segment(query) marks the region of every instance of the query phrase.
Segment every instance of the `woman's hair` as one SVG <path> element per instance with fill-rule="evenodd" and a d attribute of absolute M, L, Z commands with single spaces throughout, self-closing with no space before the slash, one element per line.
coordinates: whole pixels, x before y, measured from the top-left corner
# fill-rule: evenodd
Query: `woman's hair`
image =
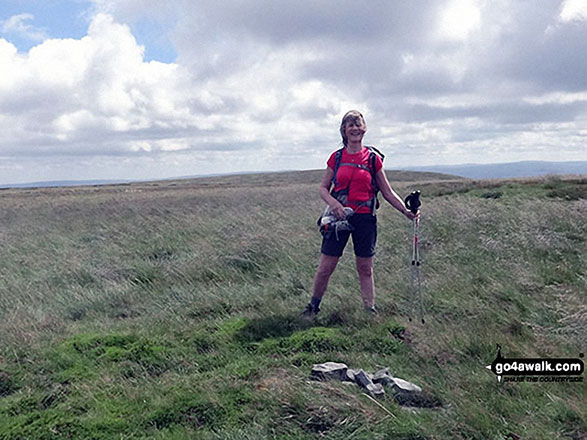
<path fill-rule="evenodd" d="M 343 143 L 346 147 L 347 141 L 345 130 L 347 122 L 356 123 L 358 121 L 363 127 L 366 131 L 366 124 L 363 115 L 359 111 L 355 110 L 349 110 L 343 117 L 340 127 L 340 132 L 342 137 Z"/>

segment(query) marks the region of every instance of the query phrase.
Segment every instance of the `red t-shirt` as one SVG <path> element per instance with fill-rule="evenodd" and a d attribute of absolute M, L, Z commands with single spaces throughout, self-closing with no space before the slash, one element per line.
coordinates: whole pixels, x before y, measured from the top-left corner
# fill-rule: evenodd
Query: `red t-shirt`
<path fill-rule="evenodd" d="M 350 202 L 346 205 L 354 209 L 356 213 L 371 213 L 371 209 L 367 206 L 358 207 L 351 202 L 366 202 L 372 199 L 374 195 L 369 159 L 370 151 L 364 146 L 362 150 L 354 154 L 349 154 L 346 148 L 343 150 L 339 168 L 336 177 L 337 184 L 334 189 L 335 192 L 348 187 L 349 189 L 348 199 Z M 334 171 L 336 160 L 336 152 L 333 152 L 327 162 L 327 166 Z M 375 173 L 379 172 L 383 166 L 382 161 L 379 155 L 375 154 Z M 345 166 L 344 163 L 352 163 L 365 166 L 368 169 L 364 169 L 353 166 Z"/>

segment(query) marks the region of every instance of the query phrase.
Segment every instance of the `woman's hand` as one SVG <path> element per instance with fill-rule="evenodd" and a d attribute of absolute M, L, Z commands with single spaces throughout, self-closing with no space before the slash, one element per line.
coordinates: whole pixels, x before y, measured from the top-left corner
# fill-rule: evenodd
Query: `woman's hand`
<path fill-rule="evenodd" d="M 347 216 L 346 211 L 345 213 L 344 207 L 339 201 L 335 200 L 332 204 L 329 205 L 330 211 L 339 219 L 345 219 Z"/>
<path fill-rule="evenodd" d="M 329 191 L 334 173 L 333 169 L 327 167 L 320 186 L 320 196 L 328 205 L 330 212 L 335 215 L 339 219 L 345 219 L 347 215 L 344 209 L 344 207 L 340 202 L 330 195 L 330 191 Z"/>
<path fill-rule="evenodd" d="M 407 209 L 406 208 L 403 212 L 403 213 L 409 220 L 419 219 L 420 215 L 420 211 L 419 210 L 415 213 L 414 213 Z"/>

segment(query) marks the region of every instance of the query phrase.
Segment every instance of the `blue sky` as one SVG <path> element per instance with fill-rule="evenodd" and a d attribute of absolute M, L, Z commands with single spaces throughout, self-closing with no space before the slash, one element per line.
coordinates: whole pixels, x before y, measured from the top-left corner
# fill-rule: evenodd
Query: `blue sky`
<path fill-rule="evenodd" d="M 11 17 L 25 16 L 18 22 L 20 22 L 24 28 L 28 28 L 28 32 L 24 32 L 15 30 L 3 32 L 2 38 L 5 38 L 17 47 L 19 51 L 26 52 L 45 39 L 60 39 L 69 38 L 80 39 L 86 34 L 90 20 L 97 9 L 94 3 L 89 1 L 53 0 L 41 2 L 37 0 L 8 0 L 0 3 L 0 20 L 5 22 Z M 177 56 L 173 44 L 169 39 L 165 27 L 171 24 L 145 16 L 137 16 L 129 25 L 137 42 L 145 48 L 145 61 L 155 60 L 163 62 L 174 62 Z M 36 38 L 37 34 L 44 39 Z"/>
<path fill-rule="evenodd" d="M 86 14 L 90 4 L 86 2 L 59 1 L 55 0 L 43 2 L 27 0 L 5 0 L 0 5 L 0 19 L 6 21 L 11 17 L 28 14 L 32 16 L 22 19 L 23 26 L 28 28 L 30 32 L 35 30 L 46 35 L 46 38 L 80 38 L 85 35 L 87 28 Z M 27 51 L 32 47 L 42 41 L 24 32 L 9 31 L 4 33 L 3 37 L 8 39 L 22 51 Z"/>
<path fill-rule="evenodd" d="M 334 1 L 212 0 L 132 0 L 48 1 L 16 0 L 0 2 L 0 183 L 79 179 L 146 179 L 212 173 L 324 168 L 327 156 L 340 145 L 338 127 L 341 116 L 352 107 L 362 111 L 367 121 L 366 143 L 375 145 L 385 152 L 387 169 L 422 164 L 492 163 L 525 160 L 586 160 L 587 114 L 587 0 L 545 0 L 540 3 L 499 0 Z"/>

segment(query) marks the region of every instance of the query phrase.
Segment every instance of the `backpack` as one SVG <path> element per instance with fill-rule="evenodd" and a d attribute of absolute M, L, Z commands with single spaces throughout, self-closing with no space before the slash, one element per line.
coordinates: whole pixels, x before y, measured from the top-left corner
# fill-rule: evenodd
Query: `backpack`
<path fill-rule="evenodd" d="M 336 199 L 344 205 L 348 203 L 348 186 L 338 191 L 334 191 L 334 189 L 338 183 L 336 179 L 338 170 L 340 166 L 351 166 L 368 170 L 371 175 L 371 181 L 373 188 L 374 195 L 372 199 L 366 202 L 355 203 L 359 206 L 369 206 L 374 216 L 377 208 L 378 209 L 380 205 L 378 198 L 378 194 L 379 190 L 376 179 L 376 154 L 380 157 L 383 162 L 385 155 L 376 148 L 372 146 L 366 146 L 370 153 L 369 156 L 369 166 L 352 163 L 341 163 L 344 147 L 336 151 L 335 156 L 335 162 L 334 173 L 331 182 L 330 194 Z"/>

